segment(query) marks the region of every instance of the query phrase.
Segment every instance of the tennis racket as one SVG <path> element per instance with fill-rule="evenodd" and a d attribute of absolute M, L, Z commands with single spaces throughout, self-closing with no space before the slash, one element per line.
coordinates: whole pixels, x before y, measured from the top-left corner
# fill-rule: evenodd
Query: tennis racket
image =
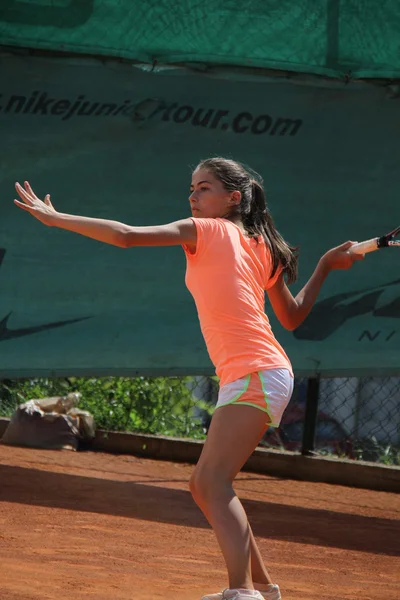
<path fill-rule="evenodd" d="M 363 254 L 371 252 L 386 247 L 400 247 L 400 239 L 393 239 L 400 233 L 400 226 L 395 229 L 387 234 L 383 236 L 364 241 L 351 246 L 350 251 L 357 254 Z"/>

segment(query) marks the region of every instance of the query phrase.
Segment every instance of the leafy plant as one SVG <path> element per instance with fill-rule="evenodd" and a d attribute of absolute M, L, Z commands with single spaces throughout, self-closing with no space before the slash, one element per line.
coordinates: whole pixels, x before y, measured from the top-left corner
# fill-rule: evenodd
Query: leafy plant
<path fill-rule="evenodd" d="M 192 395 L 193 378 L 163 377 L 152 378 L 142 377 L 131 378 L 123 377 L 91 378 L 78 378 L 72 377 L 64 379 L 3 380 L 0 384 L 0 413 L 4 416 L 11 416 L 18 405 L 31 399 L 63 395 L 73 392 L 80 392 L 81 396 L 79 407 L 90 412 L 94 417 L 97 427 L 104 429 L 166 435 L 200 439 L 206 436 L 200 419 L 194 416 L 193 409 L 200 404 Z M 206 407 L 206 403 L 201 403 L 203 411 Z"/>

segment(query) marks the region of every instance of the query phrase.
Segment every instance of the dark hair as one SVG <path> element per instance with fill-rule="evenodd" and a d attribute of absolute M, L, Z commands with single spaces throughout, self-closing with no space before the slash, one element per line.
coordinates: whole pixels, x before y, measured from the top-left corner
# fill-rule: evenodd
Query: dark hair
<path fill-rule="evenodd" d="M 276 229 L 272 216 L 266 204 L 266 198 L 263 186 L 263 181 L 260 175 L 254 171 L 233 160 L 217 157 L 201 161 L 196 168 L 209 171 L 221 182 L 227 191 L 239 190 L 241 194 L 241 201 L 237 209 L 247 234 L 255 239 L 262 235 L 271 252 L 273 265 L 271 277 L 275 274 L 280 263 L 283 267 L 283 271 L 289 284 L 294 282 L 297 277 L 298 260 L 297 247 L 290 246 Z"/>

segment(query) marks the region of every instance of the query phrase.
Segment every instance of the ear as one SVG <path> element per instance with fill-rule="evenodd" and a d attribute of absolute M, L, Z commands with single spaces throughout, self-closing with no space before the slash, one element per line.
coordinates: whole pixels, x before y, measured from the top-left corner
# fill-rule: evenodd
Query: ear
<path fill-rule="evenodd" d="M 237 190 L 233 192 L 229 202 L 232 205 L 239 205 L 241 200 L 241 192 Z"/>

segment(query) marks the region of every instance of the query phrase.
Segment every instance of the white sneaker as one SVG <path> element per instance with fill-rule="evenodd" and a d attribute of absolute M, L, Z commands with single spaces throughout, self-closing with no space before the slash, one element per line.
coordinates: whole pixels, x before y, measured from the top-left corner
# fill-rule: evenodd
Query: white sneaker
<path fill-rule="evenodd" d="M 205 596 L 200 600 L 264 600 L 262 593 L 256 590 L 252 590 L 239 588 L 240 589 L 226 589 L 222 592 L 215 594 L 210 594 Z M 271 598 L 267 596 L 268 600 Z"/>
<path fill-rule="evenodd" d="M 279 586 L 275 584 L 270 584 L 266 590 L 260 590 L 260 592 L 265 600 L 282 600 L 281 597 Z"/>

